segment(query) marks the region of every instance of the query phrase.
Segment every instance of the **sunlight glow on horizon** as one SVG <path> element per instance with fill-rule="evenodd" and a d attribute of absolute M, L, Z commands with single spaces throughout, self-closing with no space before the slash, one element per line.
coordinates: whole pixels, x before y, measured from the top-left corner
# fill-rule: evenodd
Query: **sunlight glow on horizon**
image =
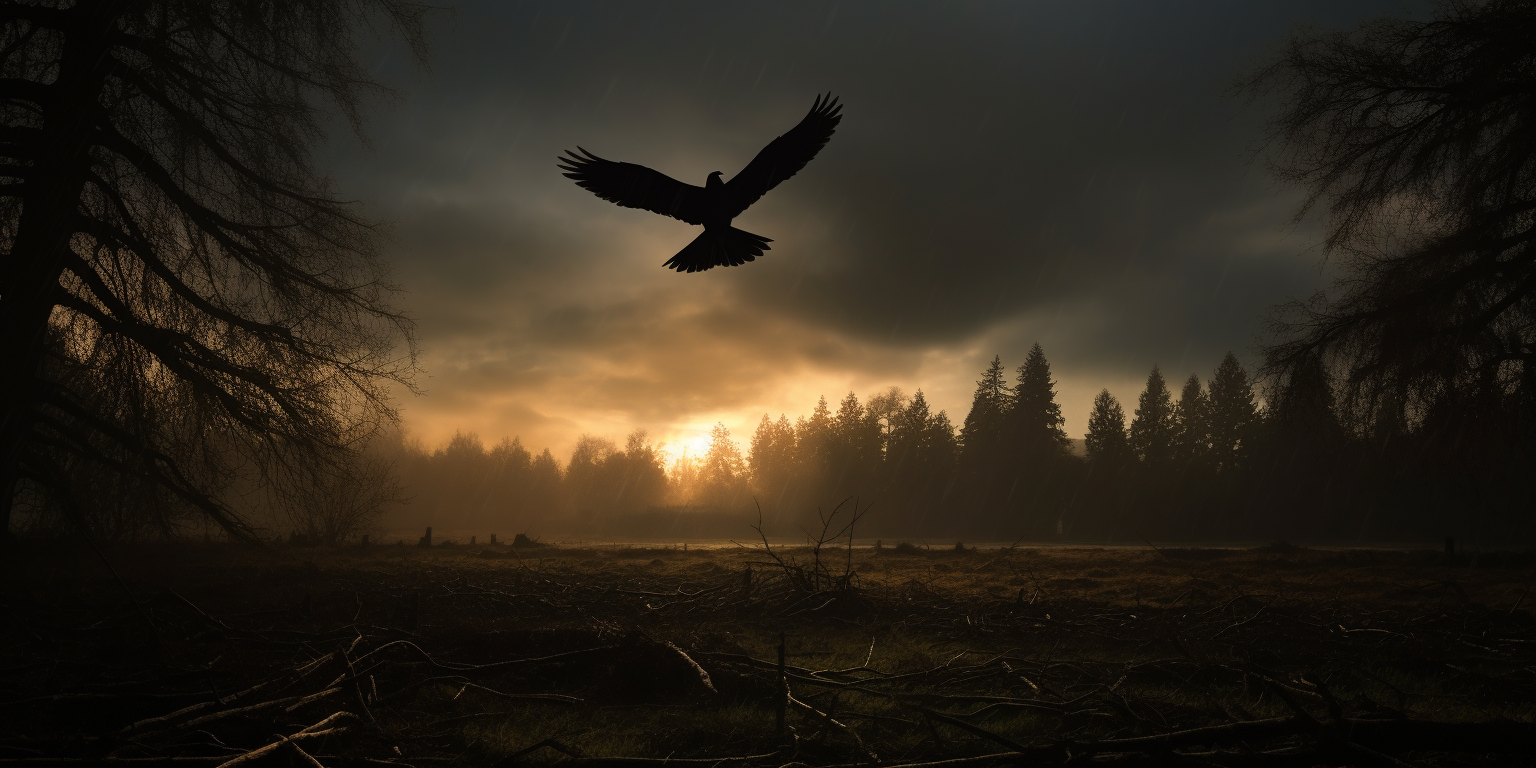
<path fill-rule="evenodd" d="M 774 399 L 776 407 L 749 406 L 694 415 L 674 424 L 644 424 L 634 417 L 611 413 L 543 414 L 543 419 L 561 426 L 518 424 L 497 413 L 495 406 L 475 409 L 457 408 L 422 418 L 407 410 L 402 419 L 408 433 L 430 451 L 444 446 L 457 433 L 476 433 L 488 449 L 504 439 L 516 437 L 535 456 L 548 447 L 562 466 L 568 461 L 578 435 L 587 434 L 611 440 L 622 451 L 626 437 L 638 428 L 648 431 L 650 442 L 662 452 L 668 470 L 681 457 L 702 458 L 709 450 L 713 426 L 723 423 L 744 457 L 748 456 L 751 438 L 765 412 L 774 421 L 783 413 L 792 423 L 811 414 L 819 396 L 825 395 L 834 416 L 839 402 L 852 389 L 864 404 L 871 396 L 885 391 L 891 384 L 873 386 L 850 382 L 847 375 L 808 376 L 796 386 L 791 384 L 781 396 Z M 1057 377 L 1057 402 L 1061 404 L 1069 438 L 1082 439 L 1092 401 L 1100 390 L 1108 388 L 1124 407 L 1128 420 L 1133 416 L 1145 377 L 1107 379 L 1093 376 Z M 912 386 L 896 383 L 909 397 L 921 387 L 934 413 L 945 409 L 956 431 L 963 424 L 980 370 L 954 374 L 941 386 Z M 1164 370 L 1164 375 L 1175 394 L 1188 374 Z M 935 392 L 947 392 L 958 397 L 936 398 Z M 1207 373 L 1196 372 L 1205 382 Z"/>

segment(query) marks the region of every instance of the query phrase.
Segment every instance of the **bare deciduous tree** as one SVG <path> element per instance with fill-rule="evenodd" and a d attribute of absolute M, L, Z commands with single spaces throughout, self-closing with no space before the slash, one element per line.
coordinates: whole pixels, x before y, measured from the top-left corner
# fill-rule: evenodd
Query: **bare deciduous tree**
<path fill-rule="evenodd" d="M 1326 249 L 1344 273 L 1334 297 L 1292 306 L 1279 322 L 1283 341 L 1271 349 L 1269 372 L 1283 375 L 1322 356 L 1345 371 L 1349 403 L 1365 423 L 1421 420 L 1430 409 L 1495 402 L 1536 384 L 1536 46 L 1536 4 L 1526 0 L 1446 0 L 1428 21 L 1388 19 L 1370 22 L 1347 34 L 1297 34 L 1281 56 L 1247 83 L 1256 93 L 1279 93 L 1284 102 L 1272 125 L 1278 176 L 1302 186 L 1308 193 L 1302 214 L 1321 203 L 1329 216 Z"/>
<path fill-rule="evenodd" d="M 17 487 L 68 504 L 72 473 L 81 466 L 145 480 L 239 536 L 250 535 L 245 523 L 216 500 L 216 482 L 237 470 L 287 466 L 333 476 L 380 423 L 393 418 L 382 387 L 389 381 L 408 383 L 414 366 L 409 321 L 390 306 L 375 226 L 335 194 L 311 161 L 330 109 L 360 126 L 360 108 L 370 93 L 381 92 L 357 61 L 357 34 L 374 28 L 402 33 L 418 57 L 424 56 L 421 6 L 396 0 L 61 0 L 0 3 L 0 249 L 0 360 L 0 522 L 7 527 Z"/>

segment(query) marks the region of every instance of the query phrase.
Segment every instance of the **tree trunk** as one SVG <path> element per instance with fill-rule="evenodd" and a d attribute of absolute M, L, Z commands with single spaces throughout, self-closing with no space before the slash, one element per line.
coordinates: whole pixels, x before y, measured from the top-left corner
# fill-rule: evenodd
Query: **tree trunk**
<path fill-rule="evenodd" d="M 41 107 L 41 134 L 22 194 L 22 209 L 0 287 L 0 358 L 6 361 L 7 371 L 0 379 L 0 498 L 0 536 L 8 535 L 16 488 L 21 476 L 21 465 L 35 421 L 35 411 L 41 382 L 39 377 L 50 315 L 57 301 L 64 260 L 76 232 L 75 219 L 90 166 L 91 133 L 103 111 L 98 98 L 111 63 L 105 39 L 123 4 L 111 0 L 83 1 L 68 12 L 57 79 L 47 87 Z"/>

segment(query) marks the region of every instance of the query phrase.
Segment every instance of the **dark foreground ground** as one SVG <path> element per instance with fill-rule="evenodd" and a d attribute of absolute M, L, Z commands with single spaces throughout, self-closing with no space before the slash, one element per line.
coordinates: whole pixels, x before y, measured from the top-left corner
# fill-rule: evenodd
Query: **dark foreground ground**
<path fill-rule="evenodd" d="M 1493 553 L 1446 562 L 1438 552 L 1313 552 L 1279 545 L 1257 550 L 1041 550 L 833 552 L 794 551 L 782 566 L 760 550 L 422 548 L 393 545 L 344 551 L 283 547 L 265 551 L 209 545 L 109 552 L 117 579 L 92 552 L 21 548 L 6 556 L 0 641 L 0 766 L 451 766 L 682 766 L 985 765 L 1530 765 L 1536 751 L 1536 627 L 1528 610 L 1536 556 Z"/>

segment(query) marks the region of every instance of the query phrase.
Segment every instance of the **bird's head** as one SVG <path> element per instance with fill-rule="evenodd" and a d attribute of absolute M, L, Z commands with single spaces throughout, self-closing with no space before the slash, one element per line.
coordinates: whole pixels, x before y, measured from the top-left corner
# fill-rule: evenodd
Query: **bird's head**
<path fill-rule="evenodd" d="M 721 179 L 723 172 L 719 171 L 714 171 L 707 176 L 706 188 L 711 188 L 724 185 Z"/>

